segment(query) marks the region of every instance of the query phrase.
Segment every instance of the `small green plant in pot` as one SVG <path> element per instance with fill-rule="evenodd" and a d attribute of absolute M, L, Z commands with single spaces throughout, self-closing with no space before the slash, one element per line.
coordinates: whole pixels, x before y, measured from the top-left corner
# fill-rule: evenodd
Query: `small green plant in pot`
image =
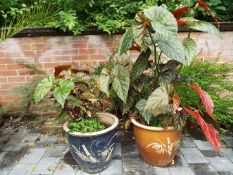
<path fill-rule="evenodd" d="M 116 139 L 116 128 L 118 124 L 118 119 L 114 115 L 104 112 L 106 98 L 99 95 L 98 84 L 94 77 L 90 76 L 86 71 L 81 71 L 73 69 L 68 64 L 63 66 L 59 66 L 55 68 L 55 74 L 47 77 L 40 82 L 36 88 L 34 94 L 34 101 L 37 103 L 46 96 L 50 98 L 57 104 L 60 105 L 61 111 L 57 118 L 69 117 L 69 122 L 66 122 L 63 127 L 68 134 L 68 138 L 70 150 L 80 169 L 86 172 L 91 173 L 99 172 L 107 168 L 111 160 L 111 157 L 115 147 Z"/>
<path fill-rule="evenodd" d="M 118 97 L 118 102 L 114 106 L 119 109 L 123 115 L 130 118 L 126 123 L 127 126 L 130 120 L 134 126 L 135 141 L 138 145 L 142 158 L 149 164 L 159 166 L 165 166 L 171 163 L 175 155 L 178 148 L 181 136 L 181 132 L 186 123 L 195 125 L 198 123 L 207 139 L 214 148 L 220 153 L 220 149 L 221 143 L 218 137 L 218 133 L 210 123 L 216 123 L 213 113 L 214 104 L 209 95 L 204 91 L 194 82 L 185 77 L 183 77 L 179 70 L 183 64 L 190 64 L 192 60 L 197 54 L 197 47 L 195 42 L 191 37 L 191 32 L 189 32 L 188 37 L 180 41 L 177 34 L 178 28 L 177 24 L 186 25 L 188 28 L 211 33 L 220 37 L 219 30 L 213 25 L 209 23 L 192 18 L 192 11 L 199 7 L 204 8 L 198 3 L 193 7 L 186 7 L 176 10 L 173 14 L 165 8 L 161 6 L 153 6 L 138 13 L 135 18 L 135 24 L 126 31 L 122 39 L 119 49 L 119 55 L 133 50 L 140 53 L 137 59 L 131 65 L 118 63 L 113 66 L 106 65 L 103 67 L 99 77 L 101 84 L 101 90 L 114 99 Z M 181 101 L 182 97 L 176 92 L 180 85 L 191 89 L 199 95 L 199 101 L 195 104 L 189 104 L 188 101 Z M 187 17 L 181 17 L 186 13 Z"/>

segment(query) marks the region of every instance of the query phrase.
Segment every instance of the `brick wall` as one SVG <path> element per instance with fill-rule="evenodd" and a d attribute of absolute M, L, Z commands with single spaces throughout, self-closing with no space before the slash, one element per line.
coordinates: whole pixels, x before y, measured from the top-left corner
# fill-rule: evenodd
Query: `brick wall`
<path fill-rule="evenodd" d="M 16 95 L 12 93 L 12 89 L 18 85 L 25 83 L 34 78 L 24 67 L 19 65 L 17 62 L 24 60 L 28 62 L 35 63 L 49 74 L 53 73 L 53 67 L 58 65 L 69 64 L 83 68 L 93 67 L 106 60 L 113 50 L 117 48 L 122 35 L 115 35 L 111 36 L 105 35 L 84 35 L 76 37 L 70 36 L 42 37 L 33 37 L 13 38 L 1 43 L 0 44 L 0 104 L 6 105 L 17 100 Z M 199 48 L 199 57 L 206 59 L 214 59 L 218 58 L 219 61 L 233 61 L 233 32 L 222 32 L 223 40 L 220 40 L 214 36 L 203 33 L 192 33 L 192 37 L 196 40 Z M 181 38 L 185 37 L 188 33 L 180 33 Z"/>

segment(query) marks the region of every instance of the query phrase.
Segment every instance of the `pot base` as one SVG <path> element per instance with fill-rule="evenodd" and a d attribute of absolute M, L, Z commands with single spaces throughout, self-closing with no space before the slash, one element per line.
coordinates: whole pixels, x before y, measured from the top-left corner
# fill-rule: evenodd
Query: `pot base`
<path fill-rule="evenodd" d="M 173 160 L 179 146 L 181 134 L 180 133 L 176 131 L 171 127 L 168 129 L 154 127 L 150 127 L 142 125 L 135 120 L 133 119 L 135 121 L 132 121 L 134 125 L 134 133 L 135 139 L 139 149 L 142 159 L 148 164 L 154 166 L 162 166 L 160 167 L 166 166 L 172 163 Z"/>

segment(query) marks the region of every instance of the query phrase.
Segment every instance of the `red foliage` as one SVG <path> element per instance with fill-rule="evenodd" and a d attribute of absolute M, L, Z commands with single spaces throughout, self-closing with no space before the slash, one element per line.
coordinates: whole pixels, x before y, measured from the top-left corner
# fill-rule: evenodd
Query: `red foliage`
<path fill-rule="evenodd" d="M 139 45 L 135 42 L 134 43 L 130 49 L 128 50 L 132 51 L 136 51 L 141 52 L 141 49 Z"/>
<path fill-rule="evenodd" d="M 180 8 L 174 11 L 173 12 L 174 17 L 177 19 L 178 19 L 184 15 L 190 8 L 189 6 L 185 6 L 185 7 Z"/>
<path fill-rule="evenodd" d="M 213 126 L 205 122 L 201 116 L 198 112 L 195 112 L 184 106 L 183 105 L 184 110 L 189 114 L 193 116 L 197 120 L 200 125 L 202 129 L 202 131 L 205 135 L 210 144 L 212 145 L 219 154 L 221 154 L 221 152 L 220 148 L 222 145 L 221 141 L 219 139 L 218 133 L 213 127 Z"/>
<path fill-rule="evenodd" d="M 214 115 L 213 117 L 214 104 L 210 96 L 204 91 L 199 87 L 194 85 L 190 85 L 191 88 L 198 93 L 203 103 L 205 108 L 208 115 L 215 120 Z"/>
<path fill-rule="evenodd" d="M 53 68 L 55 69 L 54 76 L 58 77 L 62 71 L 70 70 L 71 69 L 71 65 L 60 65 Z"/>
<path fill-rule="evenodd" d="M 219 27 L 219 23 L 216 16 L 214 14 L 211 10 L 203 1 L 199 0 L 198 1 L 198 3 L 199 7 L 203 9 L 212 16 L 212 19 L 216 22 L 218 29 Z"/>
<path fill-rule="evenodd" d="M 177 22 L 177 25 L 185 25 L 186 23 L 186 21 L 179 20 L 175 21 Z"/>
<path fill-rule="evenodd" d="M 206 11 L 206 12 L 211 13 L 211 10 L 209 8 L 203 1 L 199 0 L 198 1 L 198 3 L 199 7 L 200 7 Z"/>
<path fill-rule="evenodd" d="M 180 97 L 176 94 L 174 94 L 173 97 L 173 113 L 176 113 L 176 111 L 180 111 L 182 108 L 179 107 L 180 103 Z"/>

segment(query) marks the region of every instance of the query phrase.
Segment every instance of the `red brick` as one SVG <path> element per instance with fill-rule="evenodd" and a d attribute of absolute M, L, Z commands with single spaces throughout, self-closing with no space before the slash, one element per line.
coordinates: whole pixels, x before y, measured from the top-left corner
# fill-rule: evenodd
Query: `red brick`
<path fill-rule="evenodd" d="M 45 68 L 52 68 L 56 66 L 61 65 L 60 63 L 42 63 L 44 69 Z"/>
<path fill-rule="evenodd" d="M 5 52 L 0 52 L 0 58 L 3 57 L 5 57 Z"/>
<path fill-rule="evenodd" d="M 0 104 L 4 106 L 7 106 L 8 104 L 8 102 L 4 101 L 0 101 Z"/>
<path fill-rule="evenodd" d="M 15 96 L 14 96 L 10 95 L 12 96 L 4 96 L 4 101 L 11 101 L 15 100 L 15 101 L 19 99 L 19 97 Z"/>
<path fill-rule="evenodd" d="M 11 64 L 16 62 L 7 58 L 3 58 L 2 60 L 0 57 L 0 64 Z"/>
<path fill-rule="evenodd" d="M 88 61 L 89 59 L 89 55 L 75 55 L 77 56 L 73 56 L 71 57 L 73 61 L 80 61 L 78 60 Z"/>
<path fill-rule="evenodd" d="M 0 77 L 0 83 L 7 82 L 7 78 L 5 77 Z"/>
<path fill-rule="evenodd" d="M 69 56 L 53 56 L 53 62 L 60 61 L 71 61 L 71 57 Z"/>
<path fill-rule="evenodd" d="M 30 75 L 29 71 L 27 70 L 18 70 L 18 75 Z"/>
<path fill-rule="evenodd" d="M 90 55 L 90 60 L 106 60 L 106 56 L 104 55 Z"/>
<path fill-rule="evenodd" d="M 32 50 L 32 45 L 30 44 L 21 44 L 20 46 L 22 50 Z"/>
<path fill-rule="evenodd" d="M 22 52 L 6 52 L 6 56 L 11 57 L 22 57 L 23 56 Z"/>
<path fill-rule="evenodd" d="M 10 90 L 4 90 L 0 89 L 0 96 L 4 96 L 9 94 L 10 92 Z"/>
<path fill-rule="evenodd" d="M 79 42 L 81 43 L 75 43 L 73 44 L 73 48 L 87 48 L 88 46 L 88 44 L 87 43 L 83 43 Z"/>
<path fill-rule="evenodd" d="M 35 56 L 40 54 L 40 52 L 38 51 L 23 51 L 24 56 L 27 57 L 35 57 Z"/>
<path fill-rule="evenodd" d="M 17 86 L 19 84 L 15 83 L 3 83 L 5 84 L 0 84 L 0 89 L 11 89 Z"/>
<path fill-rule="evenodd" d="M 24 69 L 25 67 L 23 65 L 15 64 L 9 64 L 8 66 L 7 64 L 7 69 L 10 70 L 20 69 Z"/>
<path fill-rule="evenodd" d="M 99 53 L 98 52 L 98 50 L 96 49 L 79 49 L 79 53 L 80 55 L 83 54 L 87 54 L 91 55 Z"/>
<path fill-rule="evenodd" d="M 17 76 L 18 77 L 8 77 L 8 82 L 25 82 L 25 77 L 21 77 Z"/>
<path fill-rule="evenodd" d="M 5 71 L 0 71 L 0 76 L 16 76 L 17 74 L 17 72 L 12 70 L 13 71 L 9 71 L 7 70 Z"/>
<path fill-rule="evenodd" d="M 65 50 L 60 50 L 60 55 L 74 55 L 78 53 L 78 50 L 76 49 L 67 49 Z"/>
<path fill-rule="evenodd" d="M 6 69 L 6 65 L 0 65 L 0 70 L 5 70 Z"/>

